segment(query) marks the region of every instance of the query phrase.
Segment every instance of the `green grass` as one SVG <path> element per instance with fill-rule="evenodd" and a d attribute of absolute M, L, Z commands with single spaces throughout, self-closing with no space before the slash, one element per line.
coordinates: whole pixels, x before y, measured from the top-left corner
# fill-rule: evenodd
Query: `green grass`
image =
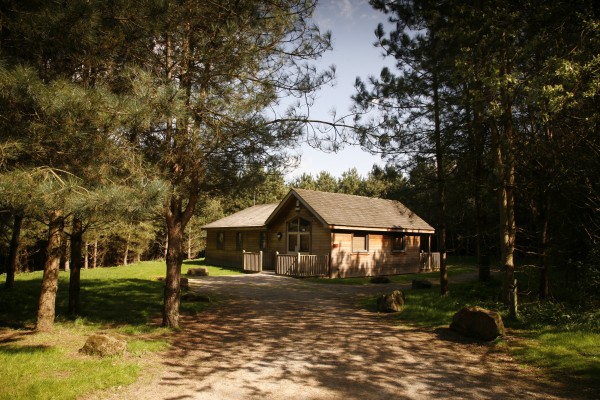
<path fill-rule="evenodd" d="M 568 373 L 569 379 L 576 381 L 582 386 L 587 386 L 600 392 L 600 333 L 587 331 L 569 331 L 545 329 L 537 331 L 531 331 L 524 334 L 525 339 L 517 342 L 511 346 L 512 353 L 520 360 L 529 364 L 542 368 L 555 377 L 560 377 Z"/>
<path fill-rule="evenodd" d="M 441 297 L 438 288 L 405 291 L 406 307 L 396 318 L 398 322 L 419 326 L 433 327 L 448 327 L 454 314 L 463 307 L 469 305 L 476 305 L 499 312 L 503 318 L 505 325 L 517 339 L 506 342 L 500 341 L 503 350 L 509 352 L 522 363 L 539 368 L 552 379 L 561 380 L 570 386 L 582 388 L 591 398 L 600 395 L 600 331 L 596 328 L 600 319 L 600 311 L 595 311 L 584 314 L 581 310 L 575 311 L 553 303 L 523 305 L 520 320 L 509 320 L 505 306 L 497 300 L 501 285 L 501 281 L 494 279 L 486 283 L 475 282 L 450 284 L 449 296 Z M 364 305 L 371 310 L 375 309 L 376 296 L 366 300 Z"/>
<path fill-rule="evenodd" d="M 13 290 L 0 289 L 0 381 L 0 399 L 71 399 L 100 390 L 134 382 L 142 371 L 142 360 L 146 354 L 164 350 L 169 347 L 168 336 L 169 330 L 158 326 L 162 306 L 164 282 L 158 279 L 165 276 L 165 263 L 152 261 L 124 266 L 81 271 L 81 315 L 75 319 L 67 318 L 69 272 L 60 272 L 56 306 L 57 320 L 52 333 L 35 333 L 31 331 L 36 318 L 38 297 L 41 285 L 42 272 L 17 274 Z M 102 359 L 80 355 L 78 351 L 91 333 L 98 330 L 124 335 L 128 343 L 128 354 L 123 358 Z M 200 265 L 208 267 L 210 276 L 241 274 L 241 271 L 205 265 L 202 260 L 186 261 L 182 269 L 184 275 L 188 268 Z M 207 307 L 204 303 L 184 303 L 180 306 L 182 313 L 195 313 Z"/>

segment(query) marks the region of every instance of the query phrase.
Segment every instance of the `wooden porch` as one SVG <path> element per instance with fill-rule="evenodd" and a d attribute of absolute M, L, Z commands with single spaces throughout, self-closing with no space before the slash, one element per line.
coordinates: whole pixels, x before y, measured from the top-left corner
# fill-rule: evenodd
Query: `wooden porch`
<path fill-rule="evenodd" d="M 276 274 L 297 277 L 312 277 L 329 276 L 329 255 L 316 255 L 292 254 L 294 255 L 276 253 Z"/>
<path fill-rule="evenodd" d="M 421 269 L 420 267 L 421 272 L 439 271 L 440 267 L 440 253 L 436 252 L 428 253 L 422 252 L 420 255 Z"/>

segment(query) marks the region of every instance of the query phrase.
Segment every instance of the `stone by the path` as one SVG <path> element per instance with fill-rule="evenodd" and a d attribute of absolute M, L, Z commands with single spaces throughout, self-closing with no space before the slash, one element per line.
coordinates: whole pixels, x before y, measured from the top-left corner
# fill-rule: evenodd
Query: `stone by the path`
<path fill-rule="evenodd" d="M 208 269 L 205 267 L 199 267 L 197 268 L 190 268 L 187 273 L 188 275 L 193 276 L 208 276 L 209 274 Z"/>
<path fill-rule="evenodd" d="M 481 340 L 490 341 L 500 336 L 504 335 L 504 327 L 502 319 L 498 313 L 479 307 L 465 307 L 455 314 L 453 317 L 450 329 L 461 334 Z"/>
<path fill-rule="evenodd" d="M 122 356 L 126 350 L 127 342 L 125 341 L 106 334 L 92 334 L 87 340 L 83 347 L 79 351 L 84 354 L 103 357 L 118 356 Z"/>
<path fill-rule="evenodd" d="M 210 297 L 206 295 L 199 294 L 191 292 L 188 292 L 181 295 L 181 300 L 191 302 L 203 302 L 210 303 L 211 301 Z"/>
<path fill-rule="evenodd" d="M 403 292 L 396 290 L 388 294 L 384 294 L 380 296 L 377 300 L 377 310 L 381 312 L 385 312 L 389 313 L 394 312 L 398 312 L 402 310 L 404 306 L 405 300 Z"/>
<path fill-rule="evenodd" d="M 429 289 L 432 287 L 432 283 L 426 280 L 412 280 L 412 289 Z"/>
<path fill-rule="evenodd" d="M 390 278 L 389 278 L 386 276 L 374 276 L 376 277 L 372 277 L 370 280 L 371 283 L 380 284 L 386 284 L 391 282 Z"/>

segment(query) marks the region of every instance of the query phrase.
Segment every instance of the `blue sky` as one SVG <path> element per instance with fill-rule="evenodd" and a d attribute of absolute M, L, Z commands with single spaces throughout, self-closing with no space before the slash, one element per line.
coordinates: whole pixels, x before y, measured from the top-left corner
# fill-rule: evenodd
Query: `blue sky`
<path fill-rule="evenodd" d="M 391 65 L 392 61 L 382 59 L 382 50 L 372 46 L 375 39 L 374 31 L 378 23 L 386 21 L 386 16 L 369 5 L 367 0 L 320 0 L 315 13 L 314 18 L 322 31 L 331 31 L 333 38 L 333 50 L 329 52 L 319 61 L 319 65 L 325 67 L 332 64 L 336 65 L 336 86 L 325 88 L 319 92 L 314 106 L 311 110 L 311 116 L 322 119 L 331 120 L 330 110 L 335 109 L 338 116 L 347 114 L 352 104 L 351 97 L 354 93 L 354 83 L 357 75 L 364 80 L 370 75 L 378 75 L 383 65 Z M 301 155 L 300 167 L 288 173 L 285 178 L 289 180 L 308 172 L 314 176 L 324 169 L 337 177 L 354 166 L 361 176 L 365 176 L 371 169 L 374 163 L 384 165 L 379 156 L 371 155 L 357 147 L 347 146 L 336 154 L 323 152 L 304 145 L 298 151 Z"/>

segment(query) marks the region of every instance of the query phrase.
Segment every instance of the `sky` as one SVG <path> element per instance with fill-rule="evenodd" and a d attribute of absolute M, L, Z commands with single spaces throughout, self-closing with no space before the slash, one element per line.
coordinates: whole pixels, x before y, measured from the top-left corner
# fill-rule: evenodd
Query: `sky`
<path fill-rule="evenodd" d="M 332 64 L 336 65 L 336 83 L 334 87 L 327 87 L 319 91 L 316 102 L 311 110 L 311 116 L 319 119 L 331 120 L 331 110 L 335 109 L 338 116 L 348 114 L 352 104 L 351 97 L 355 92 L 354 83 L 357 76 L 365 80 L 370 75 L 378 75 L 384 65 L 392 65 L 392 60 L 384 60 L 381 49 L 374 47 L 375 37 L 374 32 L 379 22 L 385 22 L 387 17 L 382 13 L 373 9 L 366 0 L 320 0 L 313 18 L 322 31 L 332 31 L 333 50 L 326 53 L 317 63 L 324 68 Z M 337 177 L 354 166 L 360 175 L 365 177 L 375 164 L 384 165 L 379 156 L 371 155 L 358 147 L 347 146 L 336 153 L 328 153 L 303 145 L 298 151 L 301 156 L 301 162 L 298 168 L 285 174 L 288 181 L 305 173 L 309 173 L 315 176 L 321 171 L 325 170 Z M 351 118 L 345 122 L 351 122 Z"/>

